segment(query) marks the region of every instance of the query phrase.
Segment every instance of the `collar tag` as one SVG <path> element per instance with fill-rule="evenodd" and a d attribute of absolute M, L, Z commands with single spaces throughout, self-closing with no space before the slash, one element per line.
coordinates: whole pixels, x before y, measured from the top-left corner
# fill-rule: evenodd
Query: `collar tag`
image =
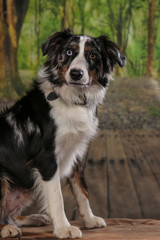
<path fill-rule="evenodd" d="M 87 100 L 85 95 L 80 95 L 79 98 L 81 101 L 82 102 L 75 102 L 75 105 L 79 105 L 84 106 L 87 104 Z"/>

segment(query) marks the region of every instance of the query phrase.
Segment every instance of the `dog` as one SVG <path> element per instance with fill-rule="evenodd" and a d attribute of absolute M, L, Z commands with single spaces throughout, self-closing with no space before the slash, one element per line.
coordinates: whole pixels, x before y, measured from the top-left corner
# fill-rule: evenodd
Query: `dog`
<path fill-rule="evenodd" d="M 102 227 L 106 226 L 105 221 L 101 218 L 94 215 L 89 204 L 87 188 L 82 169 L 82 159 L 86 151 L 90 140 L 95 136 L 98 125 L 98 121 L 96 111 L 97 106 L 103 102 L 106 90 L 108 87 L 112 72 L 117 63 L 122 67 L 125 65 L 125 58 L 116 44 L 111 41 L 104 35 L 96 38 L 84 35 L 75 35 L 69 30 L 65 30 L 54 34 L 42 45 L 42 50 L 43 56 L 47 56 L 43 66 L 34 82 L 31 90 L 11 107 L 4 110 L 0 116 L 0 223 L 4 225 L 1 232 L 2 238 L 9 237 L 14 237 L 21 234 L 20 226 L 38 226 L 53 223 L 53 234 L 59 238 L 81 238 L 82 234 L 78 227 L 71 226 L 65 215 L 61 187 L 61 180 L 66 179 L 69 183 L 77 204 L 80 216 L 87 228 Z M 36 195 L 40 203 L 41 214 L 34 214 L 27 216 L 21 216 L 22 211 L 28 206 L 30 206 Z"/>

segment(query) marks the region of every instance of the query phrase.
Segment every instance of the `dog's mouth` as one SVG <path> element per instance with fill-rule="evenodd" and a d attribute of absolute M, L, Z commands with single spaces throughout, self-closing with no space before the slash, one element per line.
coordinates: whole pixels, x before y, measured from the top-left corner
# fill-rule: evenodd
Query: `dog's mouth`
<path fill-rule="evenodd" d="M 73 82 L 66 82 L 67 85 L 72 86 L 76 86 L 79 87 L 77 86 L 82 87 L 87 87 L 91 84 L 87 83 Z"/>

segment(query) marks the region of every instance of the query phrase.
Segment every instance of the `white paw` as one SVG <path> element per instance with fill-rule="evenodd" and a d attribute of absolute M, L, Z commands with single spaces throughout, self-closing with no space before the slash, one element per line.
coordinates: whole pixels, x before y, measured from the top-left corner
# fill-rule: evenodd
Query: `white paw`
<path fill-rule="evenodd" d="M 80 229 L 74 226 L 67 226 L 69 227 L 60 228 L 54 231 L 54 235 L 55 233 L 56 237 L 61 238 L 81 238 L 82 236 L 82 234 L 80 230 L 78 230 Z"/>
<path fill-rule="evenodd" d="M 10 237 L 14 237 L 22 235 L 21 230 L 17 227 L 14 225 L 6 225 L 2 228 L 1 233 L 1 237 L 4 238 Z"/>
<path fill-rule="evenodd" d="M 106 226 L 106 223 L 104 219 L 96 216 L 92 216 L 91 218 L 87 219 L 87 222 L 85 219 L 85 226 L 88 228 L 101 228 Z"/>

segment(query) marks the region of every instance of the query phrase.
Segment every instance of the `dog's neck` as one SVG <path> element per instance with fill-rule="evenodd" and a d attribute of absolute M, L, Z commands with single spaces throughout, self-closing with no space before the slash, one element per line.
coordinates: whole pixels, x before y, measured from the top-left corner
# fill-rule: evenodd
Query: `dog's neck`
<path fill-rule="evenodd" d="M 65 104 L 70 105 L 75 105 L 87 107 L 97 106 L 97 105 L 102 103 L 104 98 L 105 94 L 107 88 L 105 88 L 99 85 L 93 85 L 88 87 L 82 88 L 77 87 L 69 86 L 65 84 L 61 86 L 52 85 L 52 84 L 49 80 L 48 82 L 49 76 L 44 75 L 44 71 L 39 72 L 39 77 L 36 81 L 38 84 L 39 89 L 43 92 L 45 96 L 47 101 L 52 105 L 52 102 L 56 100 L 57 99 L 61 99 Z"/>
<path fill-rule="evenodd" d="M 79 101 L 74 102 L 73 104 L 83 106 L 87 105 L 87 99 L 84 93 L 83 95 L 79 95 Z M 60 97 L 60 98 L 62 97 L 58 96 L 58 94 L 54 91 L 53 91 L 48 94 L 47 99 L 49 101 L 53 101 Z"/>

